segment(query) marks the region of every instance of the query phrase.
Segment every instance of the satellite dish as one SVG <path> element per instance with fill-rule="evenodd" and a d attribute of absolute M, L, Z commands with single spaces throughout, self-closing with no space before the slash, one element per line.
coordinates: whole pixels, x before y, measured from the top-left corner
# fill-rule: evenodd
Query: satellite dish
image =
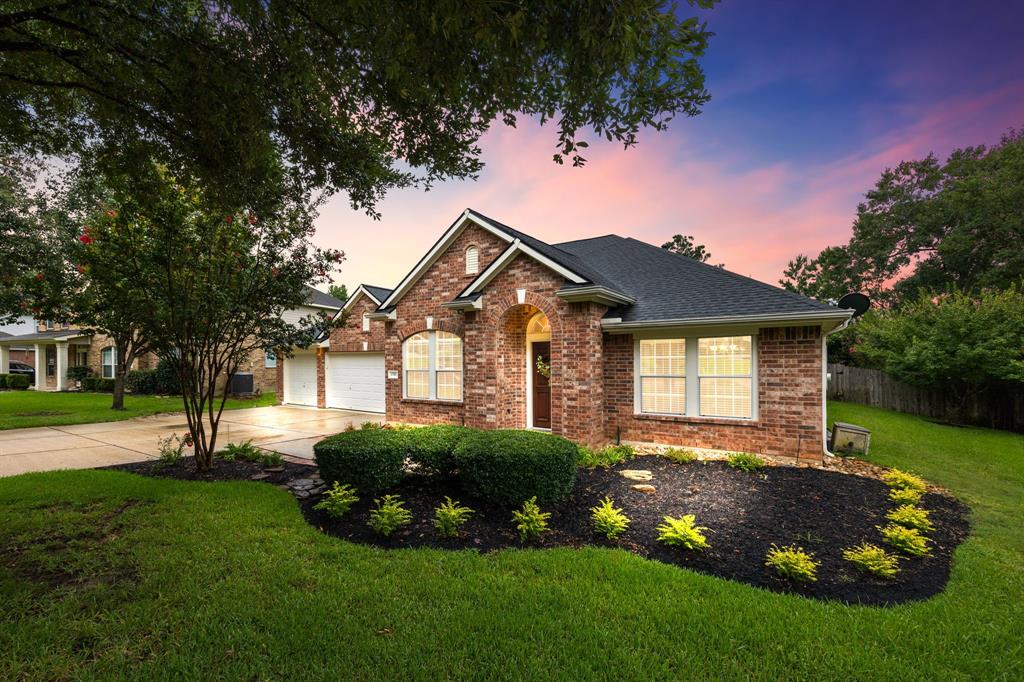
<path fill-rule="evenodd" d="M 841 297 L 838 302 L 838 307 L 846 309 L 852 309 L 854 313 L 853 317 L 858 317 L 865 313 L 869 308 L 871 304 L 869 297 L 859 292 L 851 292 Z"/>

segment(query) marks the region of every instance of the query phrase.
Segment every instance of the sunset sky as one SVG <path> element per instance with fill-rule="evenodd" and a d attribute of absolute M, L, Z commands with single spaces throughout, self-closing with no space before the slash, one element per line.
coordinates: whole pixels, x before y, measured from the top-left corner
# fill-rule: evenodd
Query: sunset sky
<path fill-rule="evenodd" d="M 847 241 L 858 201 L 886 167 L 933 151 L 942 157 L 955 147 L 995 143 L 1008 128 L 1024 126 L 1024 2 L 868 2 L 852 3 L 728 1 L 703 15 L 715 35 L 703 63 L 712 100 L 694 119 L 677 119 L 667 132 L 642 134 L 639 146 L 629 150 L 592 139 L 586 168 L 554 165 L 555 130 L 522 119 L 515 131 L 497 124 L 481 142 L 487 166 L 477 181 L 450 181 L 426 193 L 416 189 L 392 192 L 379 207 L 383 218 L 378 222 L 350 209 L 345 196 L 334 197 L 318 218 L 317 244 L 344 250 L 349 257 L 337 281 L 352 288 L 360 282 L 393 287 L 461 211 L 468 206 L 541 239 L 554 242 L 612 233 L 660 244 L 676 233 L 692 234 L 712 252 L 712 262 L 774 284 L 788 260 L 798 253 L 816 254 L 822 247 Z"/>

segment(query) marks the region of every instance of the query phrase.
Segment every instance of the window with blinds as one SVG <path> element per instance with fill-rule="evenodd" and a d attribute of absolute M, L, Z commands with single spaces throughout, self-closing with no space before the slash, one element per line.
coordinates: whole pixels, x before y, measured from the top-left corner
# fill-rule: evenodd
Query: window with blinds
<path fill-rule="evenodd" d="M 686 339 L 640 340 L 640 397 L 641 411 L 645 413 L 666 414 L 686 414 Z"/>
<path fill-rule="evenodd" d="M 465 258 L 466 274 L 477 274 L 479 270 L 479 251 L 477 246 L 471 245 L 465 250 Z"/>
<path fill-rule="evenodd" d="M 753 375 L 752 336 L 734 336 L 730 337 L 700 338 L 698 344 L 698 355 L 700 410 L 702 416 L 749 418 L 753 417 Z"/>
<path fill-rule="evenodd" d="M 424 331 L 409 337 L 403 344 L 403 364 L 405 397 L 411 398 L 461 401 L 463 394 L 462 339 L 456 335 L 442 331 Z"/>

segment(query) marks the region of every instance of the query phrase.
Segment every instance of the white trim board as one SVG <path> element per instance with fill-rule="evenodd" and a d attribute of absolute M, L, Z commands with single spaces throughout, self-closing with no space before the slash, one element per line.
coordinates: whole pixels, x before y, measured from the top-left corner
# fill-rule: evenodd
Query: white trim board
<path fill-rule="evenodd" d="M 495 277 L 520 253 L 527 255 L 575 284 L 583 284 L 588 280 L 552 260 L 516 238 L 504 252 L 500 255 L 475 279 L 459 294 L 458 299 L 471 295 L 481 289 Z"/>

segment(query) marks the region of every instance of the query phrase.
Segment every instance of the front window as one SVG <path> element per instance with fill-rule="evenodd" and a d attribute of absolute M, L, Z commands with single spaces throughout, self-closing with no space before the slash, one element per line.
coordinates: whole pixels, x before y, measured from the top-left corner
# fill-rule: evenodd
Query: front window
<path fill-rule="evenodd" d="M 645 413 L 668 414 L 686 414 L 686 339 L 640 340 L 640 383 L 641 411 Z"/>
<path fill-rule="evenodd" d="M 370 331 L 370 318 L 368 312 L 364 312 L 362 315 L 362 331 L 366 332 Z"/>
<path fill-rule="evenodd" d="M 269 351 L 265 351 L 265 368 L 277 368 L 277 361 L 276 356 L 273 352 L 268 350 Z"/>
<path fill-rule="evenodd" d="M 409 398 L 447 400 L 457 401 L 462 399 L 463 374 L 462 369 L 462 340 L 457 335 L 442 331 L 424 331 L 409 337 L 403 344 L 403 364 L 405 396 Z"/>
<path fill-rule="evenodd" d="M 111 346 L 106 348 L 101 351 L 101 373 L 103 378 L 114 378 L 115 374 L 116 348 Z"/>
<path fill-rule="evenodd" d="M 748 336 L 704 338 L 699 340 L 700 414 L 706 416 L 748 418 L 752 417 L 753 376 L 752 339 Z"/>

